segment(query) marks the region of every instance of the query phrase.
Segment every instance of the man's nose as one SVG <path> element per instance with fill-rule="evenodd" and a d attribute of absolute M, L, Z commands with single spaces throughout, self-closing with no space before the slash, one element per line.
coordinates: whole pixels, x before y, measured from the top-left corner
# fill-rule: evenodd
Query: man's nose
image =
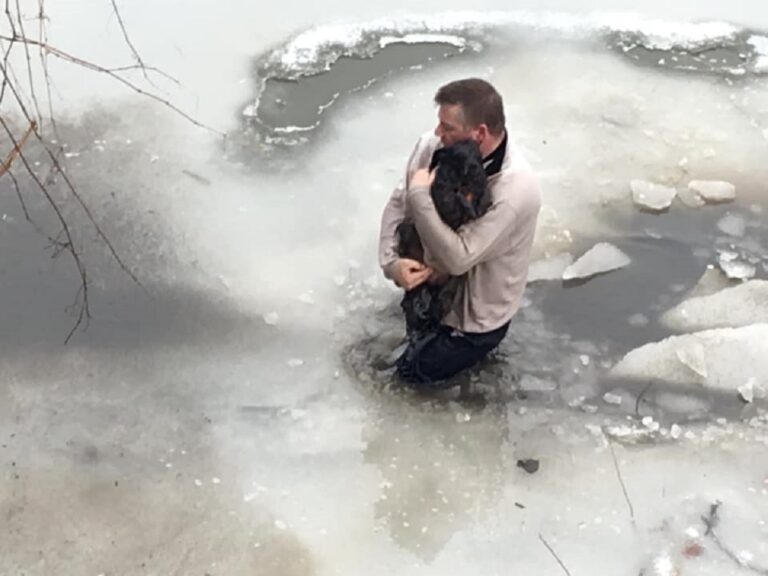
<path fill-rule="evenodd" d="M 440 124 L 438 123 L 435 128 L 434 131 L 434 135 L 440 138 L 442 138 L 442 132 Z"/>

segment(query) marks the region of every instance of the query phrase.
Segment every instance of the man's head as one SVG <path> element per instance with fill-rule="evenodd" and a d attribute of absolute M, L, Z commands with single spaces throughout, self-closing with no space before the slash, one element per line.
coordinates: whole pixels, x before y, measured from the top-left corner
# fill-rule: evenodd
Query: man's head
<path fill-rule="evenodd" d="M 449 146 L 461 140 L 473 140 L 479 147 L 484 157 L 494 150 L 503 137 L 505 121 L 502 98 L 491 84 L 481 79 L 470 78 L 452 82 L 441 87 L 435 95 L 435 102 L 438 106 L 438 123 L 434 134 L 440 138 L 444 146 Z"/>

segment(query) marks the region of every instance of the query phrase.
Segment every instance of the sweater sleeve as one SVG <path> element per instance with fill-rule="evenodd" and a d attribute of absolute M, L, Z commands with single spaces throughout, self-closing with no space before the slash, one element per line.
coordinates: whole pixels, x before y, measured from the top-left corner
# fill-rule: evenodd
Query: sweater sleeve
<path fill-rule="evenodd" d="M 384 209 L 381 220 L 380 228 L 378 257 L 380 266 L 385 276 L 390 279 L 392 278 L 392 268 L 398 257 L 396 249 L 396 228 L 405 218 L 407 209 L 406 204 L 406 192 L 411 174 L 418 168 L 421 160 L 424 137 L 422 137 L 417 143 L 408 160 L 404 176 L 391 195 Z"/>
<path fill-rule="evenodd" d="M 437 212 L 427 187 L 421 186 L 406 191 L 407 208 L 413 219 L 422 242 L 445 271 L 452 275 L 462 275 L 477 264 L 490 258 L 514 225 L 515 215 L 512 206 L 505 202 L 493 204 L 483 216 L 461 227 L 456 232 L 444 223 Z"/>

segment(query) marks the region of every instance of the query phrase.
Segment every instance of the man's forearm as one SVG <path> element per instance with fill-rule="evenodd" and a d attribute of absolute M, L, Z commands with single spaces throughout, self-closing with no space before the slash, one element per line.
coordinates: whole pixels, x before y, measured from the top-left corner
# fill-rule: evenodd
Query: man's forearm
<path fill-rule="evenodd" d="M 508 232 L 514 221 L 514 214 L 510 206 L 503 203 L 493 206 L 482 217 L 463 226 L 456 232 L 444 223 L 437 212 L 427 187 L 422 186 L 407 190 L 406 202 L 409 213 L 413 219 L 423 244 L 446 272 L 452 275 L 462 275 L 489 255 Z"/>

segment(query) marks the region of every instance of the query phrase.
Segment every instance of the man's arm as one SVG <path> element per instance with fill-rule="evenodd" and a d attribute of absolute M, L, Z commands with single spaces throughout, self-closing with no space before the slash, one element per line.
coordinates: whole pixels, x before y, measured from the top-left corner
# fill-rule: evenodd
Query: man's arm
<path fill-rule="evenodd" d="M 409 290 L 427 279 L 431 271 L 422 263 L 413 260 L 399 258 L 397 251 L 396 227 L 405 219 L 406 211 L 406 192 L 411 174 L 416 171 L 424 160 L 421 156 L 425 155 L 422 137 L 416 145 L 407 162 L 404 178 L 394 190 L 383 212 L 381 221 L 379 241 L 379 263 L 386 277 L 393 280 L 399 285 Z"/>
<path fill-rule="evenodd" d="M 407 191 L 406 202 L 409 212 L 412 216 L 422 242 L 443 270 L 452 275 L 461 275 L 489 256 L 514 225 L 515 213 L 511 205 L 504 202 L 492 205 L 482 217 L 467 224 L 455 231 L 444 223 L 437 212 L 429 192 L 429 187 L 420 183 Z"/>

